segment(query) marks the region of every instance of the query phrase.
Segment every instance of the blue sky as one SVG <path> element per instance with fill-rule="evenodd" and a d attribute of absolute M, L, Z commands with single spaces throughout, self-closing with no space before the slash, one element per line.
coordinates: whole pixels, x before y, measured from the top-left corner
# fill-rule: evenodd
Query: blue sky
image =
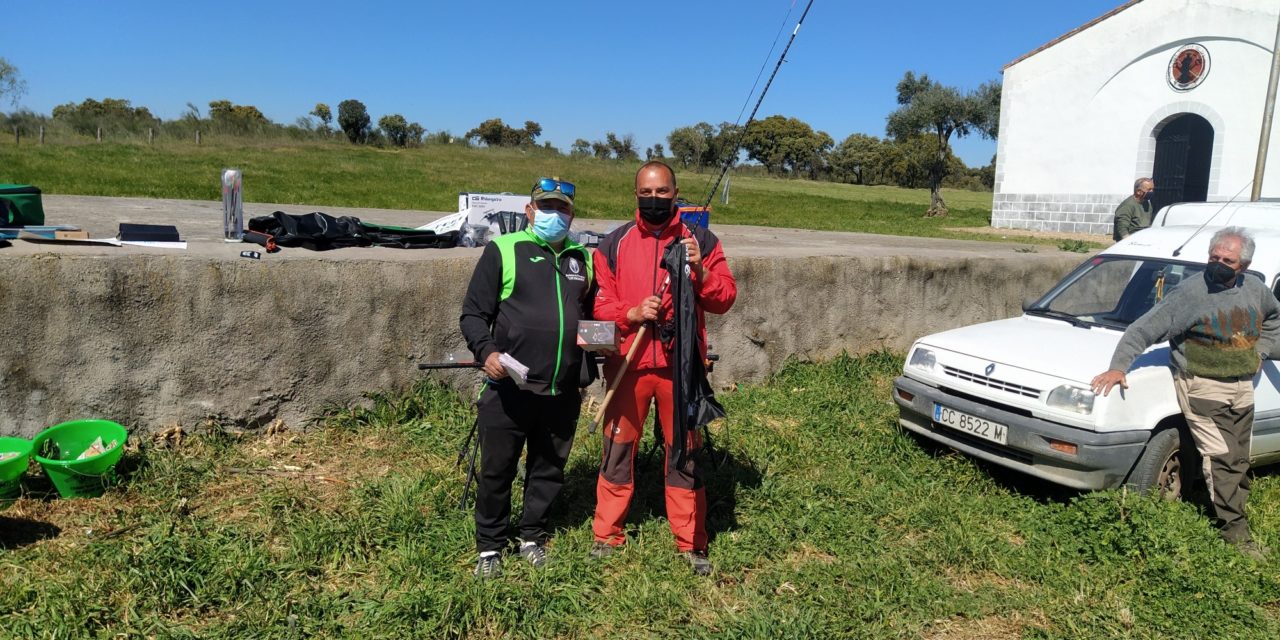
<path fill-rule="evenodd" d="M 702 121 L 735 121 L 789 9 L 791 14 L 761 80 L 762 86 L 807 0 L 687 0 L 531 2 L 473 0 L 469 2 L 329 2 L 325 1 L 111 2 L 45 0 L 6 7 L 7 30 L 0 40 L 0 55 L 18 67 L 29 88 L 20 105 L 45 113 L 65 102 L 107 97 L 126 98 L 165 119 L 179 116 L 190 101 L 202 108 L 217 98 L 256 106 L 276 122 L 291 123 L 321 101 L 333 107 L 348 97 L 364 101 L 373 118 L 396 112 L 432 131 L 447 130 L 458 136 L 485 119 L 499 117 L 517 126 L 529 118 L 543 124 L 544 138 L 565 151 L 575 138 L 602 139 L 607 131 L 634 135 L 640 149 L 664 139 L 672 128 Z M 853 132 L 883 136 L 885 116 L 896 107 L 894 86 L 907 69 L 925 73 L 946 84 L 968 89 L 1000 76 L 1001 67 L 1017 57 L 1121 4 L 1120 0 L 979 0 L 975 2 L 816 0 L 758 116 L 781 114 L 800 118 L 839 141 Z M 994 142 L 976 138 L 954 141 L 956 153 L 971 166 L 985 165 L 994 153 Z"/>

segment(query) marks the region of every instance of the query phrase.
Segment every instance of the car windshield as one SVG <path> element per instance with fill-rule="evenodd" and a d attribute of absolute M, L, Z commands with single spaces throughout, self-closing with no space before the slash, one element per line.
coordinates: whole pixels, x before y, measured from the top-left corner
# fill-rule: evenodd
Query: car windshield
<path fill-rule="evenodd" d="M 1098 256 L 1089 261 L 1066 278 L 1034 305 L 1026 310 L 1027 314 L 1054 317 L 1078 324 L 1091 324 L 1123 329 L 1150 309 L 1185 280 L 1200 276 L 1206 267 L 1205 263 L 1188 263 L 1159 259 L 1112 256 Z"/>

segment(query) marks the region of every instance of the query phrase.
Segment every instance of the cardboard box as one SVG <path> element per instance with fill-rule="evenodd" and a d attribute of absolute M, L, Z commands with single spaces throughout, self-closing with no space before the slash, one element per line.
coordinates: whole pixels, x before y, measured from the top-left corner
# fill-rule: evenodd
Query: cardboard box
<path fill-rule="evenodd" d="M 428 230 L 441 234 L 452 231 L 467 232 L 470 227 L 483 227 L 488 229 L 487 238 L 496 237 L 504 232 L 499 220 L 503 213 L 507 212 L 507 219 L 518 218 L 521 229 L 525 220 L 525 205 L 532 201 L 529 195 L 473 193 L 462 192 L 458 196 L 458 213 L 448 215 L 416 228 L 420 230 Z"/>
<path fill-rule="evenodd" d="M 578 321 L 577 344 L 584 350 L 590 352 L 618 349 L 618 333 L 615 323 L 608 321 Z"/>
<path fill-rule="evenodd" d="M 467 223 L 477 225 L 489 225 L 491 229 L 490 234 L 494 236 L 501 235 L 497 219 L 499 213 L 504 211 L 517 213 L 523 217 L 525 210 L 525 206 L 531 202 L 530 196 L 505 193 L 500 194 L 490 193 L 465 193 L 459 193 L 459 212 L 466 212 Z"/>

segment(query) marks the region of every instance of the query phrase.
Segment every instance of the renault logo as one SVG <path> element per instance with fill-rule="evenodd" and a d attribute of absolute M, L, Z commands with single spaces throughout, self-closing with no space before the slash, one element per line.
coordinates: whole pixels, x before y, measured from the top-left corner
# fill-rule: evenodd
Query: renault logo
<path fill-rule="evenodd" d="M 993 372 L 996 366 L 994 363 L 990 363 L 985 367 L 984 371 L 985 375 L 990 376 Z"/>

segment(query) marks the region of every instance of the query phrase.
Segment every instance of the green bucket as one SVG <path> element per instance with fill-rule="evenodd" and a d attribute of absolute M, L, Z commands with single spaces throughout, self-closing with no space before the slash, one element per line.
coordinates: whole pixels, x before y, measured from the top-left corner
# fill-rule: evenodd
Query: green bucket
<path fill-rule="evenodd" d="M 27 469 L 32 448 L 32 442 L 24 438 L 12 437 L 0 437 L 0 458 L 9 453 L 17 453 L 19 456 L 0 461 L 0 510 L 9 506 L 21 495 L 21 477 Z"/>
<path fill-rule="evenodd" d="M 114 422 L 105 420 L 77 420 L 62 423 L 49 428 L 37 435 L 31 443 L 36 458 L 61 496 L 67 498 L 100 496 L 114 479 L 114 469 L 121 457 L 128 434 L 124 427 Z M 106 446 L 114 440 L 117 444 L 101 454 L 81 460 L 75 459 L 100 437 Z M 56 452 L 51 459 L 40 455 L 49 441 Z"/>

